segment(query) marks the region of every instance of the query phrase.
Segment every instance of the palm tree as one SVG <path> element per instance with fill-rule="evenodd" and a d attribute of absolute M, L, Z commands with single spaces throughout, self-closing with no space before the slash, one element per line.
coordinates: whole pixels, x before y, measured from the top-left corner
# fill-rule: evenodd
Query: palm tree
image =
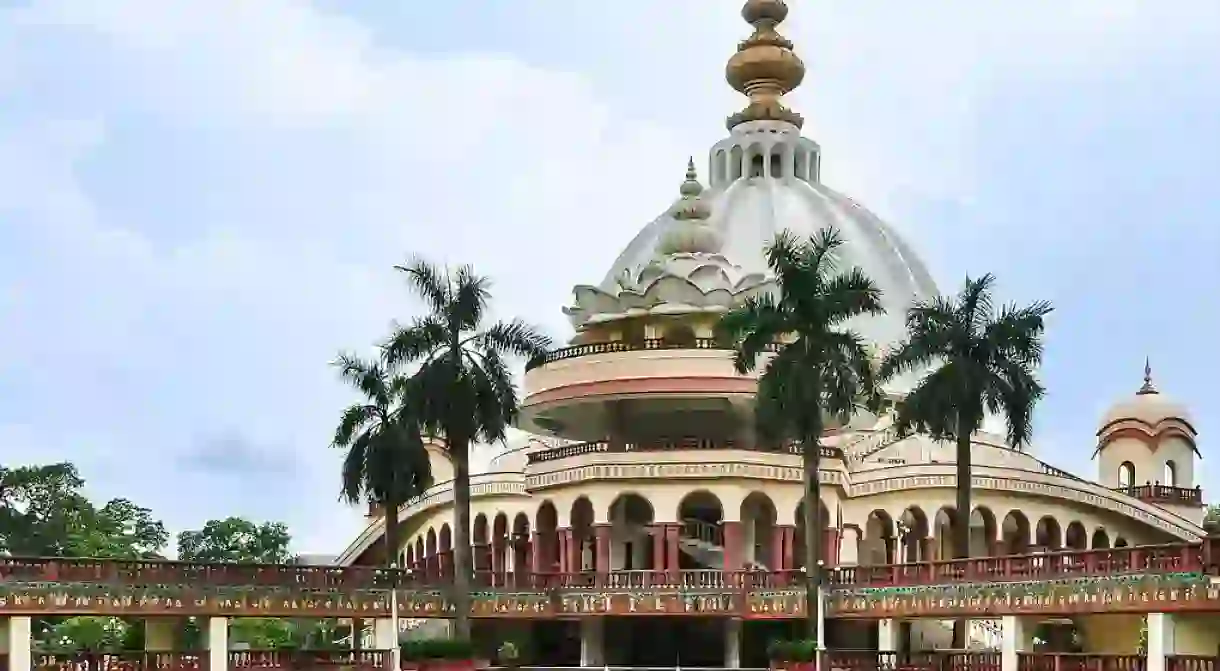
<path fill-rule="evenodd" d="M 741 306 L 723 316 L 717 327 L 719 337 L 735 346 L 735 366 L 740 375 L 754 371 L 760 355 L 781 343 L 777 353 L 763 366 L 756 397 L 756 421 L 760 432 L 765 438 L 798 440 L 801 444 L 805 494 L 803 512 L 806 583 L 806 608 L 810 639 L 817 640 L 817 586 L 821 553 L 819 451 L 826 416 L 841 418 L 849 416 L 861 401 L 874 408 L 880 399 L 867 344 L 858 333 L 846 327 L 845 321 L 860 315 L 882 315 L 881 291 L 860 268 L 838 269 L 835 251 L 846 242 L 835 228 L 828 227 L 803 240 L 785 230 L 765 251 L 767 261 L 778 282 L 778 295 L 764 294 L 748 298 Z"/>
<path fill-rule="evenodd" d="M 986 411 L 1005 415 L 1009 443 L 1017 448 L 1029 441 L 1033 407 L 1045 393 L 1034 372 L 1042 360 L 1044 319 L 1053 309 L 1048 302 L 1040 301 L 1025 307 L 1006 305 L 996 310 L 992 297 L 993 275 L 987 274 L 975 280 L 968 278 L 956 297 L 939 297 L 918 303 L 911 308 L 906 318 L 907 338 L 885 357 L 878 374 L 884 380 L 907 372 L 928 372 L 898 406 L 895 428 L 900 437 L 917 431 L 936 439 L 956 442 L 956 505 L 953 546 L 955 558 L 968 558 L 971 505 L 971 436 L 981 429 Z M 954 648 L 965 646 L 965 629 L 960 621 L 954 627 Z"/>
<path fill-rule="evenodd" d="M 517 390 L 507 363 L 510 356 L 527 360 L 544 354 L 551 346 L 551 340 L 523 321 L 515 320 L 485 325 L 490 299 L 490 280 L 475 274 L 472 268 L 464 265 L 451 273 L 421 259 L 412 259 L 407 265 L 395 267 L 405 275 L 411 288 L 423 299 L 430 312 L 404 325 L 397 326 L 384 347 L 384 361 L 395 370 L 407 364 L 415 367 L 410 383 L 413 396 L 418 402 L 420 422 L 424 429 L 444 438 L 455 467 L 454 599 L 458 636 L 470 637 L 470 482 L 469 451 L 473 441 L 499 442 L 505 439 L 506 430 L 515 422 L 518 412 Z"/>
<path fill-rule="evenodd" d="M 430 463 L 423 441 L 420 427 L 407 396 L 408 377 L 393 374 L 382 364 L 342 353 L 335 363 L 342 379 L 352 385 L 364 398 L 343 411 L 331 445 L 347 450 L 342 469 L 341 497 L 353 505 L 363 501 L 383 507 L 385 523 L 385 560 L 388 566 L 395 565 L 399 547 L 398 513 L 401 506 L 431 485 Z"/>

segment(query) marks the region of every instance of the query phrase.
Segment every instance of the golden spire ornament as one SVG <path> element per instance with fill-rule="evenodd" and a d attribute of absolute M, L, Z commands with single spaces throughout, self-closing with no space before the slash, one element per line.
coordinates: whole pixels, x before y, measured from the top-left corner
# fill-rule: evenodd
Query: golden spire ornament
<path fill-rule="evenodd" d="M 801 85 L 806 67 L 793 50 L 793 43 L 778 33 L 776 28 L 787 16 L 788 8 L 784 0 L 748 0 L 741 11 L 742 17 L 753 26 L 754 32 L 749 38 L 739 44 L 737 52 L 729 60 L 726 66 L 726 79 L 733 88 L 749 97 L 749 104 L 745 109 L 729 117 L 726 123 L 730 131 L 741 123 L 765 120 L 785 121 L 799 128 L 803 125 L 803 117 L 785 107 L 781 97 Z"/>

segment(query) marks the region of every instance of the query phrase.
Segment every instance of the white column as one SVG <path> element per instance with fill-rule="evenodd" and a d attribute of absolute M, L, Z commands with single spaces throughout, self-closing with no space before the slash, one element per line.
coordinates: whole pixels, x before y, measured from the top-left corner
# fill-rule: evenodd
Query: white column
<path fill-rule="evenodd" d="M 816 615 L 817 619 L 817 641 L 819 650 L 826 650 L 825 631 L 825 590 L 823 585 L 819 582 L 817 589 L 817 611 Z M 819 576 L 819 581 L 823 564 L 823 560 L 818 560 Z"/>
<path fill-rule="evenodd" d="M 393 629 L 393 621 L 389 618 L 380 618 L 375 621 L 374 632 L 374 648 L 378 650 L 391 650 L 395 648 L 397 643 L 397 638 Z"/>
<path fill-rule="evenodd" d="M 1021 617 L 1006 615 L 1001 618 L 1001 671 L 1018 671 L 1019 664 L 1018 653 L 1025 651 L 1028 640 L 1025 630 L 1025 624 Z"/>
<path fill-rule="evenodd" d="M 228 653 L 228 628 L 229 622 L 227 617 L 210 617 L 207 622 L 206 637 L 206 644 L 208 652 L 208 671 L 228 671 L 229 666 Z"/>
<path fill-rule="evenodd" d="M 726 633 L 725 642 L 725 653 L 724 668 L 729 669 L 735 669 L 740 668 L 741 645 L 742 633 L 742 620 L 734 618 L 729 618 L 725 620 Z"/>
<path fill-rule="evenodd" d="M 1174 632 L 1174 622 L 1173 615 L 1166 613 L 1147 613 L 1146 618 L 1147 639 L 1146 662 L 1146 671 L 1166 671 L 1167 657 L 1175 653 Z"/>
<path fill-rule="evenodd" d="M 32 667 L 31 640 L 31 618 L 27 616 L 12 616 L 7 618 L 5 642 L 8 656 L 8 671 L 31 671 Z"/>
<path fill-rule="evenodd" d="M 600 618 L 587 618 L 580 621 L 581 653 L 581 666 L 588 667 L 601 666 L 605 664 L 604 653 L 604 621 Z"/>
<path fill-rule="evenodd" d="M 887 618 L 878 621 L 878 650 L 881 652 L 898 652 L 898 644 L 899 628 L 898 623 L 895 619 Z"/>

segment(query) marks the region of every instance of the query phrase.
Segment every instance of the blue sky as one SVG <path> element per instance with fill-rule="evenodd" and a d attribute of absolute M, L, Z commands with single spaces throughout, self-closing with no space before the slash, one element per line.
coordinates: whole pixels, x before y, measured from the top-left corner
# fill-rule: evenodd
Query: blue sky
<path fill-rule="evenodd" d="M 671 202 L 689 154 L 703 157 L 741 101 L 722 81 L 723 62 L 746 32 L 736 0 L 647 0 L 409 3 L 338 0 L 42 0 L 0 3 L 0 443 L 6 462 L 77 461 L 97 496 L 127 496 L 155 509 L 175 530 L 230 513 L 288 521 L 303 551 L 338 551 L 357 529 L 360 515 L 337 504 L 337 455 L 326 448 L 335 415 L 348 397 L 326 364 L 340 348 L 362 348 L 416 307 L 388 268 L 411 252 L 473 264 L 497 280 L 498 307 L 568 336 L 561 307 L 574 284 L 598 280 L 621 246 Z M 1213 298 L 1220 287 L 1217 176 L 1220 160 L 1220 6 L 1210 0 L 930 0 L 899 9 L 886 0 L 797 2 L 787 27 L 810 71 L 791 104 L 807 117 L 806 133 L 823 144 L 825 181 L 870 206 L 908 235 L 946 290 L 968 273 L 996 272 L 1005 299 L 1055 301 L 1045 374 L 1050 393 L 1038 413 L 1037 455 L 1088 476 L 1097 419 L 1108 404 L 1137 390 L 1146 354 L 1161 390 L 1189 402 L 1202 435 L 1204 491 L 1220 491 L 1208 439 L 1220 418 L 1208 345 L 1220 325 Z"/>

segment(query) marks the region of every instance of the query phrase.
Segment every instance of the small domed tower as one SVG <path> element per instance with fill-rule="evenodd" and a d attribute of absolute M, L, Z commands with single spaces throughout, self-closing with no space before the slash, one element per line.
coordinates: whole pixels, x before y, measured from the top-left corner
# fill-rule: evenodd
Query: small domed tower
<path fill-rule="evenodd" d="M 1186 408 L 1160 392 L 1153 386 L 1150 363 L 1146 362 L 1143 385 L 1135 395 L 1116 404 L 1106 413 L 1098 433 L 1098 443 L 1094 456 L 1099 460 L 1099 483 L 1106 487 L 1128 489 L 1130 494 L 1155 503 L 1196 507 L 1203 505 L 1194 478 L 1194 459 L 1200 455 L 1196 446 L 1196 433 Z"/>

